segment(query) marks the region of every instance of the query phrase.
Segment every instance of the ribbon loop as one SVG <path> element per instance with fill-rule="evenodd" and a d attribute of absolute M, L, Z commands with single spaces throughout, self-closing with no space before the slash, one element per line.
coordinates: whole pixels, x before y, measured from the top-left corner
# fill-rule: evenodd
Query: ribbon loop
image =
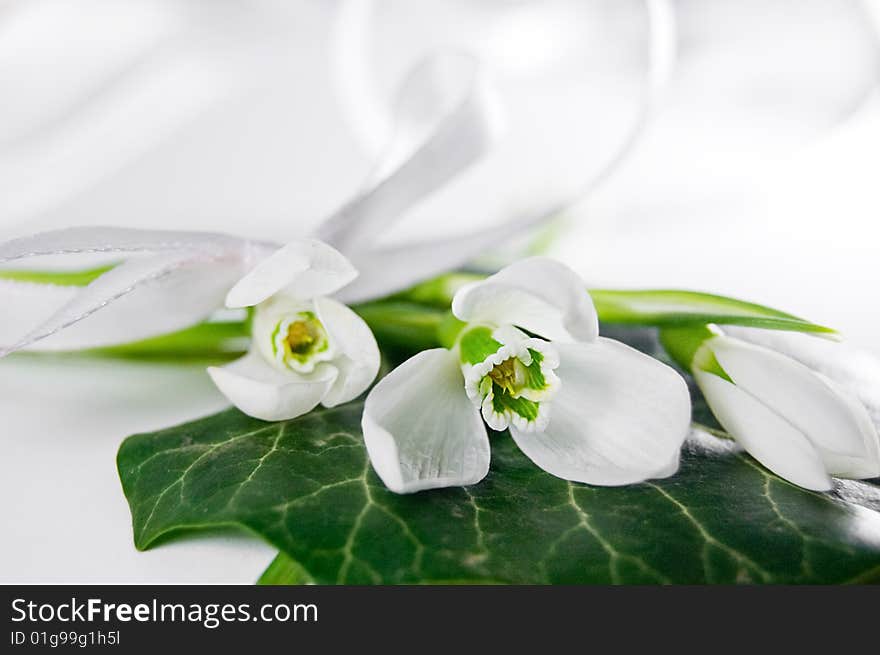
<path fill-rule="evenodd" d="M 502 109 L 483 71 L 472 56 L 459 52 L 445 51 L 431 54 L 414 67 L 401 85 L 396 98 L 394 132 L 382 158 L 369 177 L 365 188 L 319 226 L 316 235 L 321 239 L 348 254 L 367 249 L 387 227 L 420 201 L 447 183 L 485 155 L 502 132 L 504 124 Z"/>

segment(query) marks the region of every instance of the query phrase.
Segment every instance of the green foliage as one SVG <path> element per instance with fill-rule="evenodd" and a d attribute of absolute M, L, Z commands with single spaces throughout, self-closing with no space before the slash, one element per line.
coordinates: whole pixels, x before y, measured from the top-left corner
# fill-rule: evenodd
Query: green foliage
<path fill-rule="evenodd" d="M 119 473 L 131 508 L 136 546 L 143 550 L 185 530 L 234 525 L 260 536 L 282 552 L 260 581 L 269 584 L 311 581 L 319 583 L 831 583 L 880 581 L 880 490 L 869 483 L 845 482 L 831 495 L 806 491 L 778 479 L 728 442 L 711 436 L 712 428 L 696 428 L 684 449 L 680 472 L 672 478 L 619 488 L 605 488 L 565 482 L 542 471 L 520 453 L 506 433 L 492 434 L 492 468 L 486 480 L 472 487 L 430 491 L 402 496 L 388 492 L 370 468 L 360 433 L 361 400 L 341 407 L 319 410 L 291 421 L 268 424 L 231 410 L 184 425 L 126 439 L 118 455 Z M 655 338 L 640 333 L 631 342 L 648 350 L 657 347 Z M 694 416 L 702 423 L 712 423 L 698 396 Z"/>
<path fill-rule="evenodd" d="M 114 267 L 110 265 L 85 270 L 67 271 L 62 270 L 54 271 L 19 270 L 0 270 L 0 279 L 38 284 L 49 284 L 59 286 L 85 286 Z"/>
<path fill-rule="evenodd" d="M 678 326 L 714 324 L 725 324 L 835 335 L 834 330 L 768 307 L 714 294 L 680 290 L 602 290 L 592 289 L 590 293 L 601 321 L 606 323 L 623 325 Z"/>

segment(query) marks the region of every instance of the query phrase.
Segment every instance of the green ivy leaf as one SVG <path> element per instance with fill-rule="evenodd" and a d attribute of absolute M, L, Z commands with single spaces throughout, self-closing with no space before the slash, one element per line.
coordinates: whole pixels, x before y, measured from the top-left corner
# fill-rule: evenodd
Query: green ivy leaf
<path fill-rule="evenodd" d="M 268 584 L 288 582 L 347 583 L 734 583 L 831 583 L 880 581 L 880 489 L 868 483 L 843 482 L 833 494 L 817 494 L 788 485 L 733 448 L 733 444 L 697 429 L 684 450 L 680 472 L 673 478 L 620 488 L 603 488 L 565 482 L 542 471 L 520 453 L 506 433 L 492 435 L 492 471 L 476 486 L 399 496 L 387 491 L 369 467 L 359 427 L 362 401 L 317 411 L 294 420 L 272 424 L 253 419 L 232 410 L 163 431 L 133 436 L 124 442 L 118 454 L 119 473 L 132 511 L 135 545 L 143 550 L 180 531 L 235 524 L 260 536 L 283 552 L 260 580 Z M 710 423 L 699 407 L 695 417 Z"/>

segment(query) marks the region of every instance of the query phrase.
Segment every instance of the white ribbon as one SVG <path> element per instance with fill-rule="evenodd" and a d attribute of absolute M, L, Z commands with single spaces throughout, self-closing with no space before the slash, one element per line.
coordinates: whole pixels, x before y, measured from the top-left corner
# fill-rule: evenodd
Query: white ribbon
<path fill-rule="evenodd" d="M 676 27 L 674 11 L 668 0 L 646 0 L 648 62 L 644 78 L 638 112 L 624 140 L 597 173 L 585 182 L 577 193 L 537 212 L 513 216 L 504 223 L 450 238 L 392 247 L 364 248 L 362 244 L 371 244 L 380 233 L 379 229 L 358 229 L 357 225 L 386 227 L 413 203 L 397 203 L 384 195 L 385 206 L 370 208 L 382 214 L 381 222 L 359 216 L 347 206 L 328 219 L 318 232 L 334 239 L 348 223 L 352 236 L 340 244 L 351 248 L 346 253 L 361 273 L 360 277 L 340 292 L 340 300 L 351 303 L 401 290 L 421 280 L 465 264 L 511 237 L 515 237 L 548 223 L 561 214 L 582 202 L 618 169 L 631 153 L 649 125 L 656 106 L 673 70 L 676 53 Z M 468 135 L 474 135 L 475 146 L 487 145 L 487 138 L 500 134 L 500 118 L 485 74 L 468 74 L 460 63 L 456 70 L 464 77 L 457 88 L 470 90 L 472 97 L 457 104 L 447 103 L 461 111 L 450 114 L 460 132 L 458 138 L 444 132 L 443 116 L 435 116 L 434 131 L 408 160 L 422 162 L 427 148 L 432 155 L 453 158 L 462 147 L 469 156 L 486 154 L 488 146 L 479 151 L 465 140 Z M 400 108 L 428 103 L 423 96 L 430 96 L 429 90 L 442 87 L 436 83 L 404 86 L 397 104 L 394 135 L 409 131 L 402 127 L 410 121 L 409 113 Z M 441 176 L 432 179 L 430 166 L 426 171 L 419 166 L 424 191 L 432 190 L 432 182 L 440 181 Z M 360 0 L 350 0 L 349 5 L 361 10 Z M 394 193 L 399 188 L 393 183 L 383 191 Z M 443 67 L 424 66 L 426 72 L 435 72 Z M 442 166 L 442 161 L 428 159 L 431 166 Z M 450 138 L 438 143 L 441 136 Z M 394 173 L 385 179 L 394 180 Z M 354 207 L 363 207 L 355 200 Z"/>
<path fill-rule="evenodd" d="M 502 112 L 487 76 L 472 57 L 460 52 L 436 52 L 417 65 L 405 79 L 396 97 L 394 135 L 361 191 L 319 225 L 316 235 L 345 254 L 362 274 L 338 295 L 346 303 L 382 296 L 463 264 L 505 239 L 546 223 L 599 185 L 625 159 L 647 124 L 657 97 L 668 76 L 674 54 L 674 21 L 667 0 L 646 0 L 650 22 L 650 59 L 641 111 L 626 140 L 602 170 L 588 182 L 578 196 L 531 215 L 514 217 L 505 224 L 444 240 L 384 248 L 374 246 L 380 235 L 418 203 L 468 169 L 489 151 L 504 129 Z M 144 253 L 138 262 L 115 267 L 72 297 L 57 294 L 66 301 L 38 327 L 0 352 L 0 357 L 50 336 L 51 348 L 79 348 L 122 343 L 168 332 L 203 320 L 230 288 L 260 260 L 285 256 L 279 246 L 212 234 L 108 228 L 72 228 L 0 244 L 0 262 L 34 256 L 96 252 Z M 45 308 L 47 295 L 34 286 L 5 282 L 0 291 L 12 303 L 5 305 L 14 324 L 16 303 L 27 302 L 32 287 L 35 306 Z M 72 340 L 55 334 L 80 323 Z M 173 302 L 162 302 L 163 296 L 174 293 Z"/>
<path fill-rule="evenodd" d="M 472 251 L 463 250 L 460 241 L 410 245 L 389 251 L 373 247 L 379 236 L 411 208 L 485 156 L 503 132 L 503 113 L 491 85 L 475 59 L 460 52 L 434 53 L 414 67 L 399 89 L 395 104 L 395 129 L 383 156 L 370 175 L 362 191 L 319 225 L 315 235 L 347 255 L 362 275 L 339 294 L 347 302 L 379 296 L 404 288 L 416 281 L 444 271 L 472 257 Z M 273 257 L 284 257 L 279 250 Z"/>
<path fill-rule="evenodd" d="M 400 87 L 395 104 L 395 127 L 392 138 L 363 191 L 323 222 L 317 230 L 317 237 L 345 252 L 366 250 L 388 225 L 435 190 L 443 186 L 485 155 L 503 131 L 503 112 L 497 97 L 476 60 L 464 53 L 445 52 L 431 55 L 413 68 Z"/>

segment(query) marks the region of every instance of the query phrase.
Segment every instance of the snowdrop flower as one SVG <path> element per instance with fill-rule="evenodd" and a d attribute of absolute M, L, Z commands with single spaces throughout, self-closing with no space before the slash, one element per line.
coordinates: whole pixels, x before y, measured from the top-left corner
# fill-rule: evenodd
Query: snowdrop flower
<path fill-rule="evenodd" d="M 97 228 L 74 228 L 16 240 L 0 245 L 0 262 L 44 255 L 81 255 L 99 253 L 125 257 L 124 262 L 111 268 L 85 287 L 71 287 L 0 280 L 0 299 L 15 311 L 0 326 L 0 356 L 22 349 L 68 350 L 115 345 L 170 332 L 204 320 L 225 303 L 230 308 L 254 307 L 250 353 L 226 366 L 208 369 L 219 389 L 246 414 L 269 420 L 282 420 L 305 413 L 320 403 L 330 406 L 349 401 L 364 391 L 378 372 L 379 355 L 375 340 L 363 320 L 339 301 L 329 298 L 358 276 L 350 262 L 334 248 L 315 240 L 300 239 L 282 247 L 216 234 Z M 40 324 L 22 337 L 18 332 L 23 318 Z"/>
<path fill-rule="evenodd" d="M 842 344 L 811 336 L 786 334 L 767 335 L 767 330 L 725 327 L 723 332 L 717 328 L 707 329 L 695 337 L 691 367 L 696 381 L 718 421 L 751 455 L 774 473 L 801 487 L 819 491 L 832 489 L 831 476 L 858 479 L 880 477 L 880 439 L 865 402 L 855 393 L 860 387 L 867 393 L 875 393 L 877 379 L 870 385 L 852 385 L 852 375 L 840 375 L 840 365 L 835 361 L 845 348 Z M 796 355 L 800 353 L 802 361 L 783 352 L 786 347 Z M 732 334 L 758 342 L 751 343 Z M 816 352 L 826 353 L 816 358 Z"/>
<path fill-rule="evenodd" d="M 357 273 L 345 257 L 327 245 L 315 240 L 299 240 L 283 248 L 284 258 L 272 258 L 259 264 L 230 290 L 226 300 L 228 308 L 254 307 L 250 353 L 225 366 L 208 368 L 209 373 L 217 386 L 233 404 L 248 415 L 270 421 L 290 419 L 308 412 L 319 404 L 329 407 L 350 401 L 365 391 L 378 372 L 380 361 L 378 346 L 367 324 L 350 309 L 327 295 L 335 292 L 355 278 Z"/>
<path fill-rule="evenodd" d="M 365 441 L 373 467 L 389 489 L 399 493 L 477 483 L 487 474 L 490 460 L 489 440 L 484 422 L 496 430 L 507 429 L 523 453 L 545 471 L 564 479 L 600 485 L 622 485 L 670 475 L 677 471 L 680 447 L 687 433 L 690 419 L 690 399 L 683 379 L 669 367 L 621 343 L 599 337 L 596 312 L 581 280 L 568 267 L 549 259 L 537 257 L 519 261 L 483 281 L 466 286 L 455 295 L 452 308 L 456 317 L 465 323 L 451 349 L 438 348 L 422 352 L 395 369 L 375 386 L 367 397 L 362 422 Z"/>
<path fill-rule="evenodd" d="M 789 357 L 831 380 L 856 396 L 860 403 L 864 405 L 876 428 L 880 431 L 880 359 L 872 353 L 838 340 L 816 337 L 811 334 L 735 326 L 725 326 L 724 331 L 728 335 L 756 345 L 765 347 Z"/>

